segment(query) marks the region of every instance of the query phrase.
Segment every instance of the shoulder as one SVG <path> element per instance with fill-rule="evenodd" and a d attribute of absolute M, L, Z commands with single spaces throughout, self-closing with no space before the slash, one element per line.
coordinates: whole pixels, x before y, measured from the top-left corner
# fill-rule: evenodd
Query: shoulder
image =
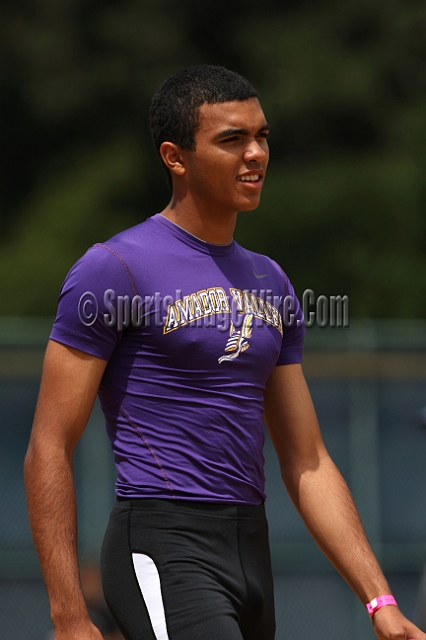
<path fill-rule="evenodd" d="M 97 250 L 98 257 L 103 253 L 105 260 L 109 254 L 119 259 L 131 259 L 132 255 L 136 253 L 140 253 L 140 249 L 145 249 L 151 246 L 153 241 L 160 230 L 158 224 L 152 216 L 143 222 L 122 231 L 105 241 L 96 243 L 90 250 Z"/>
<path fill-rule="evenodd" d="M 155 226 L 151 221 L 151 217 L 147 220 L 123 231 L 108 239 L 97 243 L 88 249 L 84 255 L 73 265 L 68 274 L 66 280 L 76 276 L 84 277 L 88 276 L 92 281 L 94 277 L 105 279 L 112 277 L 125 277 L 132 284 L 132 273 L 136 260 L 139 264 L 144 255 L 151 252 L 153 247 L 155 231 Z"/>
<path fill-rule="evenodd" d="M 112 246 L 120 247 L 124 249 L 131 249 L 136 244 L 148 242 L 152 236 L 156 234 L 161 228 L 156 219 L 156 214 L 139 223 L 120 232 L 101 244 Z"/>
<path fill-rule="evenodd" d="M 239 258 L 245 261 L 255 277 L 257 279 L 265 284 L 269 283 L 271 279 L 275 283 L 284 287 L 284 290 L 289 290 L 294 291 L 287 275 L 278 263 L 268 256 L 248 250 L 237 243 L 235 243 Z"/>

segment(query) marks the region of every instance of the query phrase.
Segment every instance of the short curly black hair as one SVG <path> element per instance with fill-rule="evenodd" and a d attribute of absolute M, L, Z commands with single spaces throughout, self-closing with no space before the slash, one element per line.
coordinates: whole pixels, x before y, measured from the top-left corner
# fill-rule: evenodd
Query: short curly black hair
<path fill-rule="evenodd" d="M 244 77 L 221 66 L 202 64 L 184 68 L 166 79 L 161 85 L 152 98 L 150 112 L 150 123 L 153 140 L 158 153 L 160 153 L 160 146 L 165 141 L 171 142 L 186 150 L 195 150 L 195 135 L 200 125 L 199 110 L 202 105 L 245 100 L 258 96 L 258 92 L 254 88 Z M 169 171 L 166 167 L 169 185 L 171 188 L 171 177 Z"/>

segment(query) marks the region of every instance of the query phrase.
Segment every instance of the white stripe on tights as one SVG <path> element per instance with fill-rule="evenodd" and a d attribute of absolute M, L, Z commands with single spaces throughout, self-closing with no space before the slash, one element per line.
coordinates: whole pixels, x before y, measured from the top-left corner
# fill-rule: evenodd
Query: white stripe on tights
<path fill-rule="evenodd" d="M 149 556 L 139 553 L 133 553 L 132 555 L 135 572 L 149 615 L 156 639 L 157 640 L 169 640 L 166 623 L 164 607 L 162 598 L 159 573 L 155 564 Z"/>

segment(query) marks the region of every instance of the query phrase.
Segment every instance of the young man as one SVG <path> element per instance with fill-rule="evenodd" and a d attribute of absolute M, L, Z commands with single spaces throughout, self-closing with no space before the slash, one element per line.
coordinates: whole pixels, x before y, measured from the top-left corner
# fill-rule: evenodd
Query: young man
<path fill-rule="evenodd" d="M 117 497 L 103 545 L 102 572 L 106 599 L 126 638 L 137 640 L 273 640 L 275 631 L 271 569 L 264 511 L 263 444 L 263 414 L 279 458 L 283 481 L 315 540 L 365 604 L 372 601 L 374 629 L 381 640 L 426 640 L 426 636 L 406 619 L 392 602 L 388 585 L 369 546 L 347 486 L 326 452 L 300 364 L 304 329 L 301 310 L 287 277 L 272 260 L 245 250 L 232 240 L 238 212 L 257 207 L 268 161 L 267 124 L 255 90 L 245 79 L 220 67 L 203 65 L 182 70 L 164 82 L 152 100 L 151 121 L 154 140 L 174 189 L 165 211 L 93 248 L 72 268 L 62 288 L 57 316 L 46 353 L 39 399 L 25 467 L 30 520 L 50 599 L 56 640 L 98 640 L 101 636 L 88 617 L 79 582 L 76 512 L 72 465 L 73 452 L 86 424 L 98 392 L 118 469 Z"/>

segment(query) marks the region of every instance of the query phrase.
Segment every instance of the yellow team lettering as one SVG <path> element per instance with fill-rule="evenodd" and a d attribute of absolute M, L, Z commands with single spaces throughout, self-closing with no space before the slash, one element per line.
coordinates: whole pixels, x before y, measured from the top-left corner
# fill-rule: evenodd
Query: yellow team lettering
<path fill-rule="evenodd" d="M 208 289 L 201 290 L 186 296 L 168 305 L 166 320 L 163 333 L 166 334 L 190 323 L 198 319 L 220 313 L 232 313 L 228 297 L 223 287 L 213 287 Z M 229 288 L 230 294 L 238 312 L 247 315 L 258 318 L 275 327 L 283 335 L 282 319 L 278 309 L 271 303 L 249 291 L 233 288 Z"/>

